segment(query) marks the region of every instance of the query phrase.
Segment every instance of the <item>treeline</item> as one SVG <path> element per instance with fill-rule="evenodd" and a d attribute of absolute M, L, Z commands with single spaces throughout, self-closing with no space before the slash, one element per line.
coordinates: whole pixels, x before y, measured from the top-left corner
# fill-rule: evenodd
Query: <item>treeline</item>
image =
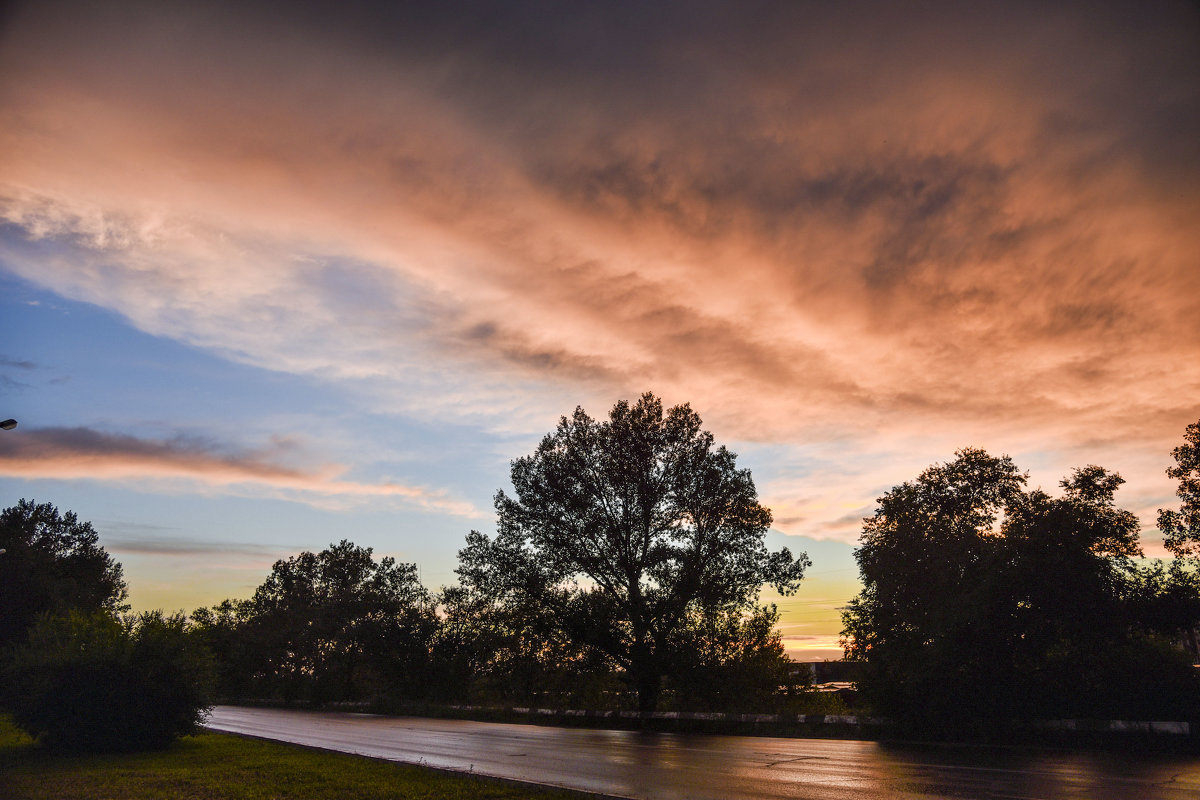
<path fill-rule="evenodd" d="M 0 514 L 0 702 L 27 731 L 49 743 L 85 748 L 158 746 L 194 728 L 213 699 L 319 705 L 347 701 L 400 710 L 455 704 L 604 709 L 826 712 L 840 710 L 837 699 L 811 692 L 784 653 L 776 608 L 758 603 L 761 586 L 796 592 L 809 560 L 763 544 L 772 516 L 758 502 L 753 480 L 686 405 L 667 410 L 649 393 L 595 421 L 579 408 L 511 469 L 512 494 L 496 494 L 497 534 L 470 533 L 459 553 L 458 584 L 433 592 L 421 585 L 415 568 L 347 541 L 278 561 L 253 595 L 182 615 L 130 614 L 121 568 L 101 547 L 91 525 L 50 505 L 23 501 Z M 1012 460 L 969 448 L 885 493 L 864 525 L 857 556 L 864 588 L 844 613 L 846 657 L 860 664 L 861 711 L 887 716 L 906 733 L 923 736 L 993 738 L 1053 718 L 1200 720 L 1200 679 L 1194 664 L 1200 598 L 1200 426 L 1197 421 L 1173 453 L 1180 506 L 1158 516 L 1171 562 L 1142 559 L 1137 518 L 1114 502 L 1120 476 L 1091 465 L 1063 479 L 1058 497 L 1032 488 Z"/>
<path fill-rule="evenodd" d="M 418 582 L 415 566 L 381 558 L 347 541 L 278 561 L 251 598 L 199 609 L 191 614 L 130 613 L 121 565 L 101 548 L 93 525 L 50 505 L 23 500 L 0 515 L 0 703 L 28 733 L 53 747 L 77 750 L 120 750 L 163 746 L 195 729 L 212 703 L 222 701 L 271 701 L 299 705 L 365 701 L 380 709 L 413 710 L 454 703 L 624 708 L 636 707 L 636 695 L 624 670 L 557 626 L 554 610 L 531 601 L 503 603 L 468 583 L 432 594 Z M 745 615 L 710 615 L 709 625 L 695 624 L 673 643 L 678 658 L 663 662 L 667 703 L 677 708 L 778 710 L 781 703 L 807 703 L 810 711 L 832 700 L 805 694 L 784 654 L 773 608 L 759 607 Z"/>
<path fill-rule="evenodd" d="M 229 700 L 272 700 L 292 704 L 366 702 L 399 709 L 446 703 L 584 708 L 636 708 L 636 693 L 619 665 L 555 625 L 555 610 L 536 603 L 500 603 L 470 587 L 454 586 L 433 594 L 418 582 L 414 565 L 373 558 L 372 550 L 343 541 L 324 550 L 279 561 L 249 600 L 229 600 L 191 614 L 191 630 L 217 658 L 216 695 Z M 800 690 L 776 628 L 777 611 L 761 606 L 746 616 L 715 617 L 680 633 L 663 679 L 663 707 L 705 710 L 776 710 L 788 696 L 778 691 L 789 684 Z"/>
<path fill-rule="evenodd" d="M 777 610 L 757 604 L 759 589 L 769 583 L 785 594 L 795 591 L 809 562 L 786 551 L 768 552 L 763 541 L 772 517 L 758 502 L 753 480 L 686 405 L 668 409 L 648 393 L 633 404 L 620 401 L 603 421 L 576 410 L 528 456 L 512 463 L 513 494 L 496 494 L 497 535 L 471 532 L 459 554 L 459 585 L 432 595 L 418 583 L 414 566 L 373 560 L 371 551 L 346 542 L 279 562 L 253 596 L 192 614 L 197 632 L 217 655 L 220 691 L 229 696 L 315 703 L 383 698 L 394 705 L 455 702 L 610 708 L 777 711 L 782 703 L 797 703 L 798 685 L 776 628 Z"/>
<path fill-rule="evenodd" d="M 218 657 L 222 694 L 296 702 L 385 699 L 396 707 L 426 703 L 514 704 L 568 707 L 759 711 L 816 708 L 783 652 L 775 610 L 733 590 L 739 568 L 752 591 L 771 578 L 772 557 L 795 584 L 806 561 L 754 549 L 755 536 L 684 540 L 705 555 L 690 563 L 686 546 L 639 562 L 628 555 L 637 539 L 602 538 L 609 520 L 596 510 L 633 485 L 645 492 L 647 470 L 619 464 L 641 445 L 653 465 L 701 432 L 684 409 L 663 413 L 649 396 L 635 407 L 619 405 L 605 424 L 578 413 L 512 469 L 516 497 L 497 495 L 500 535 L 471 534 L 460 554 L 459 585 L 431 594 L 418 583 L 414 567 L 381 560 L 347 542 L 278 563 L 253 598 L 193 613 L 195 631 Z M 864 588 L 844 612 L 846 658 L 859 662 L 862 709 L 890 718 L 912 735 L 996 737 L 1044 718 L 1200 719 L 1197 636 L 1200 615 L 1200 422 L 1188 427 L 1168 474 L 1179 482 L 1180 509 L 1159 514 L 1171 560 L 1143 559 L 1137 518 L 1114 501 L 1121 477 L 1096 465 L 1078 469 L 1061 482 L 1059 496 L 1027 487 L 1027 476 L 1009 459 L 968 448 L 886 493 L 864 525 L 857 557 Z M 763 516 L 741 474 L 728 460 L 712 471 L 707 485 L 724 485 L 725 526 L 762 524 Z M 711 570 L 699 593 L 687 596 L 691 563 Z M 646 434 L 679 423 L 675 440 L 645 443 Z M 623 568 L 637 577 L 624 585 L 610 578 Z M 716 453 L 707 440 L 696 452 Z"/>
<path fill-rule="evenodd" d="M 619 402 L 603 421 L 576 410 L 528 456 L 512 462 L 513 495 L 496 494 L 497 535 L 470 532 L 460 553 L 459 585 L 432 594 L 418 582 L 415 566 L 382 559 L 348 541 L 279 561 L 250 599 L 232 599 L 189 615 L 129 614 L 121 568 L 100 546 L 91 525 L 51 506 L 24 501 L 5 512 L 0 529 L 0 654 L 5 672 L 3 703 L 32 734 L 68 747 L 159 745 L 193 726 L 212 697 L 310 704 L 371 701 L 397 708 L 433 703 L 498 703 L 640 709 L 779 710 L 782 704 L 829 702 L 804 693 L 782 647 L 775 608 L 757 604 L 764 583 L 786 594 L 796 591 L 809 561 L 784 549 L 769 553 L 763 541 L 772 517 L 758 502 L 753 480 L 686 405 L 667 410 L 649 393 L 634 404 Z"/>

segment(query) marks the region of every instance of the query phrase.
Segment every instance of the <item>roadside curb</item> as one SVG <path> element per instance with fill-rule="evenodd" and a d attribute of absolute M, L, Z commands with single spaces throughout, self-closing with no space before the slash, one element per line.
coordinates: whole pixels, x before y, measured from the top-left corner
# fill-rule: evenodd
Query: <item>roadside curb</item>
<path fill-rule="evenodd" d="M 689 712 L 667 711 L 648 712 L 626 711 L 602 711 L 521 707 L 503 707 L 455 705 L 446 707 L 456 712 L 493 714 L 497 713 L 541 717 L 593 720 L 613 719 L 647 721 L 696 721 L 707 722 L 776 725 L 825 725 L 864 728 L 882 728 L 891 724 L 891 720 L 883 717 L 855 715 L 755 714 L 737 714 L 714 712 Z M 1031 722 L 1031 727 L 1042 730 L 1099 733 L 1143 733 L 1188 736 L 1192 734 L 1192 724 L 1184 721 L 1095 720 L 1058 719 Z"/>

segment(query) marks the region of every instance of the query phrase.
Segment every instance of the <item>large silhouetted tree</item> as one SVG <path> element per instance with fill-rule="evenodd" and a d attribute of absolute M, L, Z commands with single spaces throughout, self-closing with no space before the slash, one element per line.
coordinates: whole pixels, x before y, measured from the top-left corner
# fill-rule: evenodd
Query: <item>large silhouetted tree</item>
<path fill-rule="evenodd" d="M 977 631 L 994 631 L 991 605 L 982 582 L 992 583 L 991 569 L 998 561 L 993 530 L 1004 507 L 1021 492 L 1025 479 L 1009 458 L 994 458 L 979 450 L 964 450 L 954 462 L 929 468 L 914 481 L 900 484 L 880 498 L 875 515 L 865 520 L 859 549 L 855 551 L 864 588 L 844 614 L 847 657 L 868 662 L 860 688 L 879 711 L 902 718 L 927 702 L 954 705 L 953 686 L 942 692 L 937 682 L 957 679 L 965 670 L 942 666 L 944 661 L 964 660 L 973 673 L 964 677 L 971 685 L 994 684 L 1007 678 L 985 674 L 990 670 L 1003 668 L 990 642 L 973 643 Z M 935 717 L 941 710 L 925 707 Z"/>
<path fill-rule="evenodd" d="M 0 547 L 5 551 L 0 557 L 0 652 L 23 641 L 38 615 L 45 613 L 64 613 L 72 609 L 87 613 L 102 611 L 114 614 L 126 610 L 127 589 L 122 576 L 122 568 L 99 544 L 97 533 L 89 522 L 80 521 L 74 512 L 60 513 L 54 505 L 23 500 L 0 513 Z"/>
<path fill-rule="evenodd" d="M 686 404 L 664 411 L 660 400 L 648 392 L 635 404 L 617 402 L 606 421 L 594 420 L 580 408 L 542 441 L 533 454 L 512 462 L 513 496 L 497 493 L 498 533 L 494 539 L 472 531 L 460 555 L 459 575 L 465 587 L 503 606 L 534 602 L 553 617 L 554 625 L 580 646 L 603 654 L 624 671 L 643 711 L 655 709 L 663 677 L 677 668 L 680 637 L 696 618 L 752 609 L 761 586 L 769 582 L 785 595 L 795 591 L 809 562 L 803 554 L 795 559 L 786 549 L 769 553 L 763 541 L 772 516 L 759 502 L 749 471 L 737 468 L 734 454 L 715 444 L 712 434 L 702 429 L 700 417 Z"/>
<path fill-rule="evenodd" d="M 1196 680 L 1183 653 L 1172 648 L 1165 637 L 1172 625 L 1148 616 L 1178 585 L 1153 570 L 1139 569 L 1138 523 L 1134 515 L 1115 506 L 1114 493 L 1123 480 L 1099 467 L 1084 467 L 1062 482 L 1063 495 L 1055 498 L 1040 490 L 1025 491 L 1026 478 L 1007 457 L 999 458 L 968 448 L 947 464 L 934 466 L 882 496 L 875 514 L 865 521 L 857 556 L 864 588 L 844 614 L 846 656 L 866 662 L 860 689 L 879 711 L 926 733 L 965 734 L 964 726 L 990 731 L 998 723 L 1034 717 L 1184 715 L 1197 712 Z"/>

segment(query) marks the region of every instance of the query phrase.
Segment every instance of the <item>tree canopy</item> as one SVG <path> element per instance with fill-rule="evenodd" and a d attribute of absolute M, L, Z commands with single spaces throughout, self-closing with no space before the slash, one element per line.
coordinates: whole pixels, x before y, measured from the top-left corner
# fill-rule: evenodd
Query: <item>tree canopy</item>
<path fill-rule="evenodd" d="M 956 726 L 1043 716 L 1139 716 L 1196 710 L 1196 680 L 1183 653 L 1172 648 L 1162 635 L 1172 633 L 1172 623 L 1145 615 L 1170 587 L 1187 589 L 1164 574 L 1140 570 L 1133 559 L 1141 555 L 1136 516 L 1115 506 L 1114 493 L 1122 482 L 1120 476 L 1093 465 L 1078 470 L 1061 482 L 1061 497 L 1025 488 L 1027 478 L 1009 459 L 966 448 L 950 463 L 934 466 L 882 496 L 875 514 L 864 521 L 861 545 L 856 551 L 864 588 L 844 613 L 846 656 L 867 663 L 860 688 L 879 711 L 927 731 L 962 735 Z"/>
<path fill-rule="evenodd" d="M 418 580 L 416 565 L 399 563 L 389 557 L 375 561 L 372 550 L 344 540 L 317 553 L 307 552 L 277 562 L 249 601 L 227 601 L 212 609 L 198 609 L 192 616 L 198 630 L 229 669 L 221 669 L 222 690 L 237 695 L 256 688 L 261 693 L 314 702 L 357 699 L 363 693 L 386 685 L 400 690 L 422 677 L 436 623 L 429 595 Z"/>
<path fill-rule="evenodd" d="M 760 503 L 749 471 L 737 468 L 735 456 L 702 429 L 700 417 L 686 404 L 664 411 L 660 400 L 648 392 L 635 404 L 619 401 L 604 421 L 594 420 L 580 408 L 543 439 L 533 454 L 513 461 L 511 472 L 514 494 L 497 493 L 498 532 L 494 539 L 473 531 L 460 555 L 459 575 L 465 587 L 500 604 L 519 605 L 531 600 L 554 615 L 554 624 L 574 641 L 605 655 L 621 667 L 637 692 L 642 710 L 655 708 L 662 677 L 674 670 L 682 651 L 676 642 L 696 617 L 753 609 L 761 586 L 770 583 L 785 595 L 795 591 L 809 562 L 803 554 L 794 558 L 787 549 L 769 553 L 763 541 L 772 516 Z"/>
<path fill-rule="evenodd" d="M 21 499 L 16 505 L 0 512 L 0 546 L 5 552 L 0 557 L 0 650 L 21 643 L 38 615 L 45 613 L 64 613 L 72 609 L 87 613 L 101 611 L 115 614 L 129 609 L 124 602 L 128 594 L 121 567 L 99 544 L 97 533 L 89 522 L 80 521 L 74 512 L 60 513 L 54 505 Z"/>
<path fill-rule="evenodd" d="M 1172 450 L 1176 465 L 1167 469 L 1167 475 L 1178 482 L 1177 494 L 1182 502 L 1179 511 L 1159 509 L 1158 525 L 1164 536 L 1164 546 L 1177 557 L 1200 560 L 1200 421 L 1189 425 L 1185 430 L 1184 443 Z"/>

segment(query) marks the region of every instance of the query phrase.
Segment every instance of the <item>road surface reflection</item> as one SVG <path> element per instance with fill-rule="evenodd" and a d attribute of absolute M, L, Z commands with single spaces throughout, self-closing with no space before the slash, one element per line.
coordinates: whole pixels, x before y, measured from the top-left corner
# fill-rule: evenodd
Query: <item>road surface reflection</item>
<path fill-rule="evenodd" d="M 1057 753 L 959 747 L 907 746 L 857 741 L 688 735 L 578 729 L 447 720 L 220 706 L 213 710 L 209 728 L 353 753 L 630 798 L 713 800 L 757 799 L 872 800 L 879 798 L 1001 798 L 1008 800 L 1046 800 L 1062 798 L 1195 800 L 1200 794 L 1200 757 Z"/>

